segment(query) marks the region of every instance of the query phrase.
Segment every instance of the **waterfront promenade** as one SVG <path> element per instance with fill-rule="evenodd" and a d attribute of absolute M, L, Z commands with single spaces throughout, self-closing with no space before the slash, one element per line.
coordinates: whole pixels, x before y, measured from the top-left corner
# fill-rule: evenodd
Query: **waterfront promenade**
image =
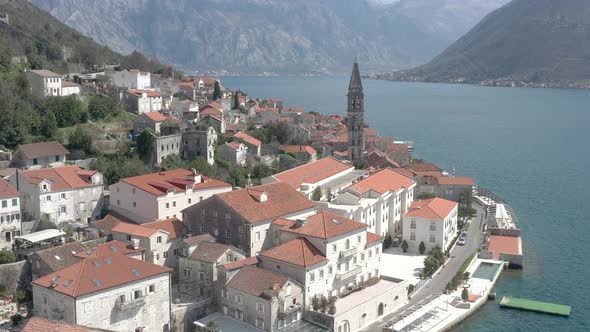
<path fill-rule="evenodd" d="M 467 241 L 464 246 L 455 245 L 451 252 L 451 256 L 443 268 L 438 271 L 426 284 L 425 286 L 415 293 L 407 304 L 399 310 L 383 317 L 379 320 L 361 330 L 362 331 L 381 331 L 384 326 L 398 314 L 409 307 L 435 294 L 442 294 L 448 282 L 452 279 L 463 264 L 470 256 L 474 252 L 478 249 L 482 242 L 482 228 L 485 221 L 484 216 L 485 212 L 485 208 L 479 205 L 474 203 L 473 206 L 476 210 L 477 214 L 472 220 L 468 232 Z"/>

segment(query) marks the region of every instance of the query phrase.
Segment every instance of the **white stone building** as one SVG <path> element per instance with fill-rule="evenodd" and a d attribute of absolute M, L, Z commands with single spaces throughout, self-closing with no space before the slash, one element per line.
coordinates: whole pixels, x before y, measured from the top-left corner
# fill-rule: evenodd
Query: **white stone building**
<path fill-rule="evenodd" d="M 48 142 L 43 142 L 19 145 L 13 154 L 11 164 L 13 167 L 22 168 L 33 168 L 61 166 L 65 164 L 66 158 L 69 152 L 63 145 L 56 141 L 52 141 Z"/>
<path fill-rule="evenodd" d="M 413 179 L 389 169 L 384 169 L 360 181 L 345 189 L 331 201 L 318 202 L 318 209 L 332 212 L 347 218 L 366 223 L 369 231 L 384 236 L 390 235 L 394 238 L 402 233 L 402 217 L 408 210 L 414 198 L 414 189 L 416 185 Z"/>
<path fill-rule="evenodd" d="M 162 124 L 167 118 L 166 116 L 158 112 L 147 112 L 139 115 L 134 118 L 132 122 L 133 124 L 133 132 L 134 136 L 138 136 L 147 128 L 151 129 L 154 134 L 160 134 L 160 128 Z"/>
<path fill-rule="evenodd" d="M 11 246 L 14 241 L 14 236 L 21 236 L 21 216 L 20 193 L 7 182 L 0 178 L 0 250 L 5 249 L 11 249 Z"/>
<path fill-rule="evenodd" d="M 151 88 L 151 73 L 149 72 L 132 69 L 133 70 L 128 70 L 118 71 L 107 73 L 107 75 L 111 77 L 113 86 L 120 88 L 131 89 L 139 89 L 139 90 Z"/>
<path fill-rule="evenodd" d="M 458 203 L 440 198 L 433 198 L 431 199 L 416 201 L 412 203 L 409 210 L 403 217 L 403 238 L 408 244 L 408 250 L 415 252 L 419 251 L 420 243 L 424 243 L 426 252 L 438 246 L 444 251 L 449 249 L 452 240 L 456 234 L 458 229 L 457 223 Z"/>
<path fill-rule="evenodd" d="M 166 171 L 122 179 L 109 187 L 110 197 L 110 209 L 115 211 L 139 223 L 172 218 L 183 218 L 181 211 L 190 206 L 210 197 L 215 194 L 231 191 L 231 185 L 215 179 L 206 177 L 195 172 L 183 169 Z"/>
<path fill-rule="evenodd" d="M 41 99 L 52 96 L 62 96 L 62 80 L 61 75 L 48 70 L 28 70 L 24 73 L 27 79 L 31 90 L 31 93 L 34 98 Z"/>
<path fill-rule="evenodd" d="M 62 166 L 60 167 L 48 168 L 20 171 L 9 179 L 10 184 L 22 193 L 23 220 L 41 220 L 53 223 L 58 226 L 64 222 L 87 222 L 98 219 L 104 206 L 103 185 L 103 175 L 96 171 L 90 171 L 84 170 L 77 166 Z"/>
<path fill-rule="evenodd" d="M 127 106 L 127 111 L 138 115 L 149 112 L 157 112 L 163 109 L 163 96 L 161 92 L 151 90 L 132 89 L 125 91 L 124 98 L 125 102 Z"/>
<path fill-rule="evenodd" d="M 61 89 L 62 93 L 62 96 L 76 95 L 80 95 L 81 91 L 81 87 L 80 85 L 70 81 L 62 81 L 62 85 Z"/>
<path fill-rule="evenodd" d="M 248 147 L 240 142 L 235 141 L 233 142 L 229 142 L 222 145 L 218 147 L 218 157 L 222 160 L 229 162 L 229 163 L 241 166 L 246 166 L 246 158 L 248 151 Z"/>
<path fill-rule="evenodd" d="M 168 331 L 170 323 L 170 269 L 126 256 L 114 254 L 112 255 L 88 258 L 68 267 L 40 278 L 33 281 L 33 301 L 35 315 L 47 319 L 114 331 Z"/>

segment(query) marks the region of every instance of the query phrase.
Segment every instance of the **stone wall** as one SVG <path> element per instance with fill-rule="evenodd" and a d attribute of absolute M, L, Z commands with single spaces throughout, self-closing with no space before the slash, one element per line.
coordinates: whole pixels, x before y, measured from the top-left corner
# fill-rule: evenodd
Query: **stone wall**
<path fill-rule="evenodd" d="M 30 265 L 25 260 L 14 263 L 4 264 L 0 265 L 0 283 L 6 287 L 8 291 L 15 291 L 20 285 L 22 283 L 30 282 L 29 278 L 30 274 Z"/>
<path fill-rule="evenodd" d="M 491 235 L 503 236 L 514 237 L 520 237 L 521 235 L 521 230 L 519 229 L 512 229 L 494 228 L 491 227 L 489 228 Z"/>

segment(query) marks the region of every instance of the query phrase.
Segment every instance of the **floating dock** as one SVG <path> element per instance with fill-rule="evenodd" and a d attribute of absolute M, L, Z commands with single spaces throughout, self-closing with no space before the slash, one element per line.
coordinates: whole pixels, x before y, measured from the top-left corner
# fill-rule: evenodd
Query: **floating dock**
<path fill-rule="evenodd" d="M 569 317 L 571 312 L 571 306 L 566 305 L 556 304 L 549 303 L 531 300 L 518 298 L 504 296 L 501 301 L 500 304 L 501 307 L 517 309 L 536 312 Z"/>

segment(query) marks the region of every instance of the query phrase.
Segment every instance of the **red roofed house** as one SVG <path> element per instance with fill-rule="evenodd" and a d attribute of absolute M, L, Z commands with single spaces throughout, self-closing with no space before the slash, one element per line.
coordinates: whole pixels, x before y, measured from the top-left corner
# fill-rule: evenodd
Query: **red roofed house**
<path fill-rule="evenodd" d="M 44 331 L 61 332 L 112 332 L 104 329 L 100 329 L 73 324 L 42 318 L 37 316 L 34 316 L 24 321 L 22 328 L 18 331 L 23 332 L 40 332 Z"/>
<path fill-rule="evenodd" d="M 15 236 L 21 236 L 21 215 L 20 192 L 18 191 L 7 182 L 0 178 L 0 250 L 5 249 L 11 249 Z"/>
<path fill-rule="evenodd" d="M 260 253 L 258 267 L 286 275 L 302 285 L 305 292 L 304 299 L 304 310 L 310 310 L 311 299 L 316 296 L 344 298 L 361 285 L 365 287 L 358 294 L 365 292 L 358 301 L 352 301 L 355 306 L 347 307 L 351 300 L 336 300 L 336 312 L 332 317 L 332 322 L 326 325 L 335 330 L 348 320 L 350 324 L 366 316 L 367 312 L 376 313 L 367 317 L 365 324 L 378 317 L 377 312 L 391 311 L 405 303 L 406 283 L 399 280 L 393 281 L 382 280 L 380 271 L 383 237 L 367 231 L 367 225 L 329 212 L 321 212 L 303 219 L 295 221 L 280 219 L 274 221 L 270 232 L 273 236 L 273 240 L 277 245 Z"/>
<path fill-rule="evenodd" d="M 35 316 L 60 322 L 116 331 L 135 331 L 139 328 L 145 331 L 164 331 L 169 329 L 171 312 L 170 307 L 170 269 L 123 255 L 89 257 L 79 262 L 32 281 Z"/>
<path fill-rule="evenodd" d="M 126 218 L 115 212 L 109 214 L 104 219 L 93 222 L 94 226 L 101 230 L 102 234 L 115 241 L 118 241 L 130 245 L 135 248 L 146 248 L 142 258 L 148 262 L 176 269 L 178 262 L 178 252 L 179 244 L 182 240 L 184 235 L 188 232 L 186 227 L 183 222 L 176 218 L 162 219 L 139 225 L 132 222 Z M 174 276 L 177 271 L 173 271 Z"/>
<path fill-rule="evenodd" d="M 162 123 L 168 118 L 159 112 L 147 112 L 139 115 L 133 119 L 133 130 L 134 136 L 137 136 L 143 132 L 146 128 L 150 128 L 154 134 L 160 134 L 161 132 L 160 128 Z"/>
<path fill-rule="evenodd" d="M 90 171 L 84 170 L 77 166 L 63 166 L 57 167 L 20 171 L 14 176 L 10 177 L 9 183 L 22 193 L 23 220 L 41 220 L 58 225 L 63 222 L 80 222 L 85 223 L 96 219 L 100 216 L 104 203 L 102 174 L 96 171 Z"/>
<path fill-rule="evenodd" d="M 218 242 L 230 244 L 252 256 L 257 254 L 262 250 L 269 248 L 273 245 L 272 239 L 267 238 L 267 231 L 270 227 L 273 220 L 280 218 L 284 218 L 293 220 L 300 219 L 315 213 L 316 209 L 315 204 L 303 196 L 289 185 L 284 183 L 272 183 L 214 195 L 208 199 L 183 210 L 183 219 L 193 233 L 198 234 L 209 233 L 215 237 Z"/>
<path fill-rule="evenodd" d="M 182 210 L 215 194 L 231 191 L 231 186 L 224 182 L 184 169 L 176 169 L 122 179 L 109 187 L 110 195 L 110 208 L 115 211 L 138 223 L 172 218 L 176 217 L 182 220 Z"/>
<path fill-rule="evenodd" d="M 244 144 L 238 141 L 231 141 L 219 146 L 217 150 L 219 158 L 232 164 L 241 166 L 245 166 L 247 159 L 248 147 Z"/>
<path fill-rule="evenodd" d="M 31 93 L 34 98 L 38 99 L 42 99 L 46 97 L 55 96 L 62 96 L 62 77 L 58 74 L 49 70 L 42 69 L 44 70 L 25 70 L 25 76 L 29 84 Z"/>
<path fill-rule="evenodd" d="M 286 152 L 295 155 L 296 159 L 304 162 L 315 162 L 317 159 L 317 151 L 312 147 L 308 145 L 280 145 L 280 149 Z"/>
<path fill-rule="evenodd" d="M 353 166 L 337 160 L 331 157 L 326 157 L 316 161 L 302 165 L 266 178 L 262 179 L 262 183 L 284 182 L 304 194 L 307 198 L 312 198 L 314 190 L 319 187 L 322 192 L 322 198 L 327 197 L 329 194 L 334 195 L 369 173 L 365 170 L 355 170 Z"/>
<path fill-rule="evenodd" d="M 389 169 L 384 169 L 346 188 L 342 192 L 329 202 L 319 202 L 317 207 L 321 210 L 330 211 L 344 217 L 359 221 L 367 225 L 369 231 L 384 236 L 390 236 L 394 238 L 402 233 L 402 217 L 406 212 L 414 199 L 414 192 L 415 184 L 413 179 Z"/>
<path fill-rule="evenodd" d="M 237 141 L 241 143 L 242 143 L 248 147 L 248 152 L 251 154 L 255 155 L 260 156 L 262 143 L 261 141 L 249 135 L 244 132 L 239 132 L 230 138 L 230 141 Z"/>
<path fill-rule="evenodd" d="M 220 311 L 226 315 L 249 324 L 266 331 L 276 331 L 301 319 L 303 314 L 303 287 L 291 278 L 283 274 L 273 272 L 253 266 L 245 266 L 236 270 L 227 272 L 227 282 L 222 290 L 219 299 Z"/>
<path fill-rule="evenodd" d="M 63 165 L 69 152 L 63 145 L 56 141 L 52 141 L 48 142 L 44 142 L 19 145 L 13 154 L 11 164 L 13 167 L 22 168 L 38 168 L 46 166 L 59 166 Z"/>
<path fill-rule="evenodd" d="M 458 203 L 437 197 L 413 202 L 410 207 L 409 211 L 403 216 L 403 238 L 409 245 L 408 249 L 417 252 L 419 248 L 420 243 L 423 242 L 427 252 L 438 245 L 443 251 L 448 250 L 452 240 L 458 231 L 457 224 Z"/>
<path fill-rule="evenodd" d="M 484 254 L 488 253 L 491 257 L 496 260 L 508 261 L 511 268 L 523 268 L 523 259 L 522 242 L 519 230 L 501 230 L 492 230 L 492 235 L 489 236 L 487 246 L 487 250 L 482 253 Z M 496 232 L 505 235 L 495 235 Z"/>
<path fill-rule="evenodd" d="M 455 176 L 438 175 L 436 176 L 422 176 L 421 178 L 420 193 L 431 193 L 436 196 L 457 202 L 469 202 L 471 199 L 474 183 L 473 178 L 462 176 L 461 177 Z"/>
<path fill-rule="evenodd" d="M 127 106 L 127 111 L 138 115 L 149 112 L 156 112 L 160 111 L 163 107 L 163 96 L 161 92 L 156 91 L 152 90 L 130 89 L 125 92 L 124 97 L 125 102 Z"/>

